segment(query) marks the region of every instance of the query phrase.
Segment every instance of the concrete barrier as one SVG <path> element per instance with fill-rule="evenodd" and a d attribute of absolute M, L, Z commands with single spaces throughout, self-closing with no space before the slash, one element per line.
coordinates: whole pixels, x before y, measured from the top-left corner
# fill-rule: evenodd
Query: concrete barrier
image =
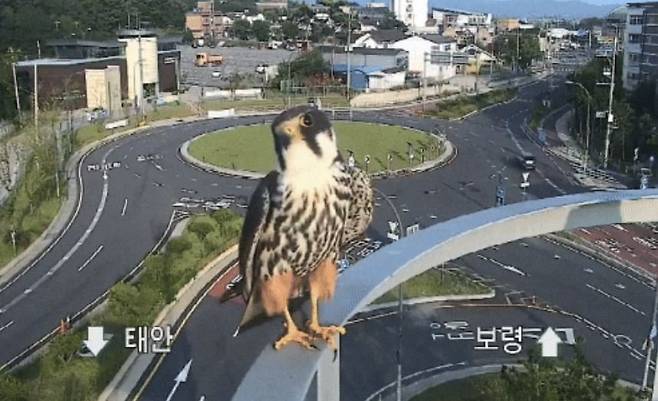
<path fill-rule="evenodd" d="M 235 110 L 236 109 L 232 108 L 231 109 L 217 110 L 209 110 L 208 113 L 208 118 L 212 119 L 217 118 L 226 118 L 231 117 L 235 115 Z"/>
<path fill-rule="evenodd" d="M 129 120 L 127 119 L 122 119 L 124 120 L 119 120 L 111 122 L 106 123 L 104 127 L 108 130 L 124 127 L 128 126 Z"/>

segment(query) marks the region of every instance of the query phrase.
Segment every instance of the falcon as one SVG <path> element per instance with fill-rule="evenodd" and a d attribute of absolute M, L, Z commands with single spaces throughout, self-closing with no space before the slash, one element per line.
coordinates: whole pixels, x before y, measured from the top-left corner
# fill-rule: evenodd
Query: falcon
<path fill-rule="evenodd" d="M 283 315 L 286 332 L 273 345 L 278 350 L 294 342 L 306 348 L 315 348 L 314 339 L 323 339 L 334 351 L 336 334 L 345 334 L 345 328 L 336 325 L 320 326 L 318 312 L 318 302 L 332 298 L 334 293 L 338 272 L 336 265 L 343 245 L 363 235 L 372 219 L 372 191 L 368 176 L 356 167 L 348 167 L 338 151 L 335 132 L 327 116 L 316 108 L 301 106 L 287 110 L 276 117 L 271 125 L 278 168 L 262 179 L 250 200 L 239 243 L 239 266 L 242 277 L 241 292 L 247 304 L 238 331 L 261 316 Z M 291 315 L 289 300 L 307 292 L 310 298 L 311 313 L 306 332 L 298 328 Z"/>

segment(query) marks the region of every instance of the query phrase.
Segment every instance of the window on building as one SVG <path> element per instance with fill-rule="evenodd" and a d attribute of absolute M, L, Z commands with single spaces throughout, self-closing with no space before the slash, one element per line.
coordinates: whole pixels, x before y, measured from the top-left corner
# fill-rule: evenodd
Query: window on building
<path fill-rule="evenodd" d="M 655 25 L 658 24 L 658 15 L 652 14 L 654 15 L 647 15 L 646 18 L 646 23 L 651 25 Z"/>
<path fill-rule="evenodd" d="M 643 16 L 641 15 L 633 15 L 629 16 L 629 21 L 630 25 L 642 25 L 643 23 Z"/>
<path fill-rule="evenodd" d="M 641 41 L 641 35 L 637 34 L 629 34 L 629 42 L 632 43 L 640 43 Z"/>
<path fill-rule="evenodd" d="M 634 63 L 636 63 L 640 61 L 640 54 L 636 53 L 629 53 L 629 62 Z"/>

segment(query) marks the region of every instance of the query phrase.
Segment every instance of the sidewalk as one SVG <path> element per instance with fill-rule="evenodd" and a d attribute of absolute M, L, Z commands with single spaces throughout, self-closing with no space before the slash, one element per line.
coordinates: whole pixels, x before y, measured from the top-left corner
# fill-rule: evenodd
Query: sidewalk
<path fill-rule="evenodd" d="M 573 177 L 583 186 L 593 189 L 627 189 L 627 186 L 622 183 L 617 179 L 608 171 L 596 168 L 589 159 L 585 164 L 585 153 L 581 146 L 569 133 L 569 124 L 572 119 L 574 114 L 573 109 L 569 108 L 563 115 L 558 118 L 555 124 L 554 130 L 544 127 L 545 121 L 548 116 L 543 118 L 540 125 L 546 134 L 549 145 L 546 149 L 551 154 L 559 158 L 568 162 L 573 172 Z M 561 109 L 559 109 L 553 112 L 557 112 Z"/>

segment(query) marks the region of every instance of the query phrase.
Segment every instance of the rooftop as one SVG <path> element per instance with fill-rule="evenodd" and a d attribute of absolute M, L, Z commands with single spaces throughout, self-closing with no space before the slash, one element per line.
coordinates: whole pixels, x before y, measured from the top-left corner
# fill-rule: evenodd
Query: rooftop
<path fill-rule="evenodd" d="M 404 32 L 396 29 L 391 29 L 387 30 L 376 30 L 368 33 L 372 39 L 378 42 L 394 42 L 403 39 L 407 37 Z"/>
<path fill-rule="evenodd" d="M 111 48 L 125 47 L 125 43 L 122 43 L 115 40 L 105 41 L 98 41 L 75 39 L 56 39 L 54 40 L 50 40 L 46 42 L 47 46 L 55 47 L 64 46 L 73 47 L 71 46 L 84 47 Z"/>
<path fill-rule="evenodd" d="M 17 68 L 18 67 L 47 66 L 69 66 L 97 62 L 112 60 L 122 59 L 125 57 L 117 56 L 113 57 L 96 58 L 78 59 L 67 59 L 45 58 L 29 60 L 20 61 L 16 63 Z"/>
<path fill-rule="evenodd" d="M 421 38 L 428 40 L 437 44 L 451 43 L 455 43 L 456 39 L 437 34 L 424 34 L 426 35 L 421 35 Z"/>

